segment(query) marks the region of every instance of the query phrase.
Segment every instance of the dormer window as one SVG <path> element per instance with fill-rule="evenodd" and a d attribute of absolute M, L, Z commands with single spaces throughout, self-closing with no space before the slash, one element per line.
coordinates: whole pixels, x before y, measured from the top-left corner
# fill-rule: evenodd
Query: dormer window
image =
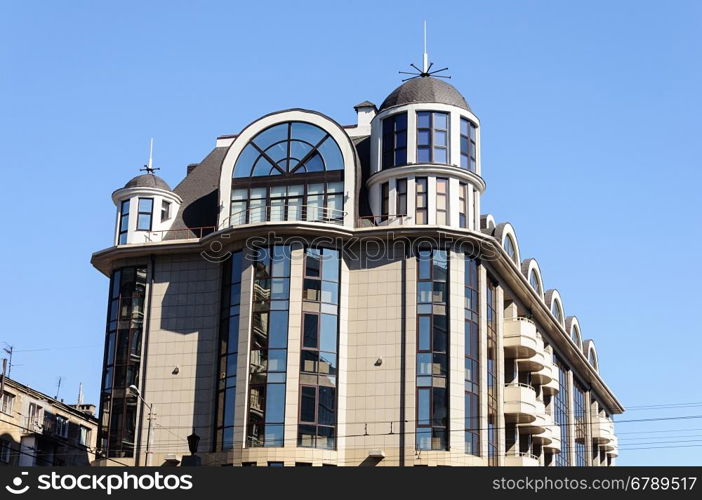
<path fill-rule="evenodd" d="M 447 164 L 449 160 L 448 148 L 449 142 L 449 133 L 448 129 L 449 117 L 449 113 L 435 112 L 417 112 L 417 163 L 438 163 Z"/>
<path fill-rule="evenodd" d="M 383 154 L 382 159 L 382 165 L 383 169 L 399 166 L 407 164 L 407 112 L 398 113 L 383 120 L 383 126 L 382 149 Z"/>
<path fill-rule="evenodd" d="M 151 231 L 152 227 L 153 202 L 153 198 L 138 198 L 138 205 L 137 230 L 142 231 Z"/>

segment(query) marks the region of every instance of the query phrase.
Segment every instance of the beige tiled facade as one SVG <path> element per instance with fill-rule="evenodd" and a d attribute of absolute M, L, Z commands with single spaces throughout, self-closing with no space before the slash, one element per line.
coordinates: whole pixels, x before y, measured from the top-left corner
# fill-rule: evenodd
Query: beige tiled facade
<path fill-rule="evenodd" d="M 455 88 L 424 74 L 395 90 L 379 108 L 367 102 L 357 106 L 358 124 L 344 127 L 318 112 L 295 109 L 264 115 L 236 135 L 219 137 L 215 148 L 174 190 L 152 173 L 137 177 L 112 194 L 118 211 L 115 245 L 93 255 L 93 265 L 112 279 L 102 396 L 101 448 L 104 455 L 139 465 L 177 463 L 189 454 L 187 436 L 199 435 L 198 457 L 207 465 L 458 466 L 503 465 L 612 465 L 618 453 L 611 417 L 624 409 L 599 375 L 597 353 L 591 340 L 582 340 L 578 319 L 566 315 L 558 291 L 545 289 L 536 260 L 522 260 L 514 228 L 480 212 L 483 190 L 479 121 Z M 319 385 L 309 383 L 305 321 L 313 312 L 333 315 L 336 322 L 335 359 L 314 374 Z M 317 247 L 339 252 L 334 303 L 308 297 L 307 257 Z M 262 334 L 267 345 L 274 325 L 260 319 L 262 306 L 270 314 L 273 284 L 286 287 L 285 314 L 285 368 L 272 370 L 267 357 L 272 346 L 254 347 Z M 447 340 L 427 353 L 421 345 L 420 316 L 426 316 L 426 278 L 419 278 L 418 250 L 427 248 L 446 261 L 449 273 L 431 284 L 430 296 L 431 338 Z M 260 266 L 254 269 L 253 248 L 287 244 L 292 238 L 289 276 L 262 276 Z M 286 384 L 273 422 L 261 421 L 269 434 L 249 435 L 267 410 L 264 388 L 251 392 L 264 374 L 264 384 Z M 178 206 L 175 217 L 164 208 L 159 225 L 152 222 L 158 213 L 128 213 L 153 194 Z M 478 322 L 467 346 L 467 261 L 477 278 L 476 301 L 469 313 Z M 312 386 L 315 391 L 314 432 L 333 432 L 334 439 L 315 433 L 315 446 L 301 437 L 311 424 L 301 416 Z M 241 272 L 230 276 L 228 257 L 232 251 L 242 260 Z M 311 152 L 301 159 L 291 156 L 294 148 Z M 270 155 L 285 153 L 289 156 L 273 164 Z M 149 443 L 149 404 L 154 415 Z M 119 358 L 129 339 L 130 356 Z M 466 429 L 477 436 L 467 446 Z M 433 417 L 426 417 L 428 393 Z M 334 398 L 322 401 L 322 388 Z M 476 367 L 467 370 L 467 356 Z M 126 387 L 133 384 L 140 398 Z"/>

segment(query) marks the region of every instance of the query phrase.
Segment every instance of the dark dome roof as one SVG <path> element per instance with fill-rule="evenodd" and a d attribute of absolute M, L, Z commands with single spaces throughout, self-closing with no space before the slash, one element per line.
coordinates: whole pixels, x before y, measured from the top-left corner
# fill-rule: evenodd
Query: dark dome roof
<path fill-rule="evenodd" d="M 144 174 L 133 178 L 124 186 L 125 189 L 132 188 L 144 187 L 155 188 L 171 191 L 171 189 L 165 181 L 159 177 L 153 174 Z"/>
<path fill-rule="evenodd" d="M 389 94 L 380 107 L 380 111 L 388 108 L 394 106 L 413 103 L 439 103 L 451 105 L 470 111 L 470 108 L 467 102 L 457 89 L 450 84 L 440 79 L 426 76 L 428 77 L 419 77 L 408 80 Z"/>

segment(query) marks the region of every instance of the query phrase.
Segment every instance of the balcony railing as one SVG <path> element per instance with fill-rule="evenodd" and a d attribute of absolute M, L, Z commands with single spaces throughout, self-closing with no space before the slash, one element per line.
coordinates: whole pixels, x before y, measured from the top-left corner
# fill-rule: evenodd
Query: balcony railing
<path fill-rule="evenodd" d="M 520 383 L 515 383 L 511 384 L 507 384 L 504 389 L 504 406 L 505 420 L 522 424 L 534 422 L 537 418 L 536 397 L 536 393 L 533 387 L 529 385 Z"/>
<path fill-rule="evenodd" d="M 505 466 L 517 466 L 521 467 L 526 466 L 539 466 L 539 459 L 534 455 L 530 453 L 526 452 L 514 452 L 506 454 L 505 459 Z"/>
<path fill-rule="evenodd" d="M 592 417 L 591 427 L 593 440 L 601 444 L 606 444 L 614 437 L 612 421 L 608 418 L 598 414 L 593 414 Z"/>
<path fill-rule="evenodd" d="M 319 222 L 339 225 L 343 225 L 346 214 L 343 210 L 314 205 L 269 205 L 267 206 L 256 206 L 252 207 L 232 213 L 229 218 L 225 221 L 224 227 L 232 227 L 253 224 L 259 224 L 269 222 Z"/>
<path fill-rule="evenodd" d="M 391 215 L 365 216 L 359 217 L 357 221 L 357 225 L 359 228 L 370 227 L 376 227 L 398 225 L 405 225 L 411 222 L 412 217 L 405 214 L 389 214 Z"/>
<path fill-rule="evenodd" d="M 530 319 L 522 317 L 506 319 L 504 325 L 504 349 L 507 356 L 520 359 L 527 359 L 535 355 L 538 347 L 536 325 Z"/>
<path fill-rule="evenodd" d="M 177 229 L 163 230 L 143 232 L 144 236 L 144 242 L 156 242 L 177 240 L 200 239 L 207 235 L 217 231 L 217 226 L 204 226 L 200 227 Z"/>

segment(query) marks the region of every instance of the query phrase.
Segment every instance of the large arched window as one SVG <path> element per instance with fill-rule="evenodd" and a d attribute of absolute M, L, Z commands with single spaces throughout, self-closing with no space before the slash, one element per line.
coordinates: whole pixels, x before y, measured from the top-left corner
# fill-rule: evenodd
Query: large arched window
<path fill-rule="evenodd" d="M 532 269 L 529 278 L 529 282 L 531 286 L 536 292 L 539 296 L 543 296 L 543 292 L 540 279 L 536 271 L 537 270 Z"/>
<path fill-rule="evenodd" d="M 274 125 L 257 134 L 243 149 L 234 166 L 231 199 L 230 224 L 235 225 L 268 221 L 302 220 L 339 223 L 343 223 L 344 181 L 343 173 L 344 165 L 341 151 L 337 143 L 324 129 L 306 122 L 292 121 Z"/>

